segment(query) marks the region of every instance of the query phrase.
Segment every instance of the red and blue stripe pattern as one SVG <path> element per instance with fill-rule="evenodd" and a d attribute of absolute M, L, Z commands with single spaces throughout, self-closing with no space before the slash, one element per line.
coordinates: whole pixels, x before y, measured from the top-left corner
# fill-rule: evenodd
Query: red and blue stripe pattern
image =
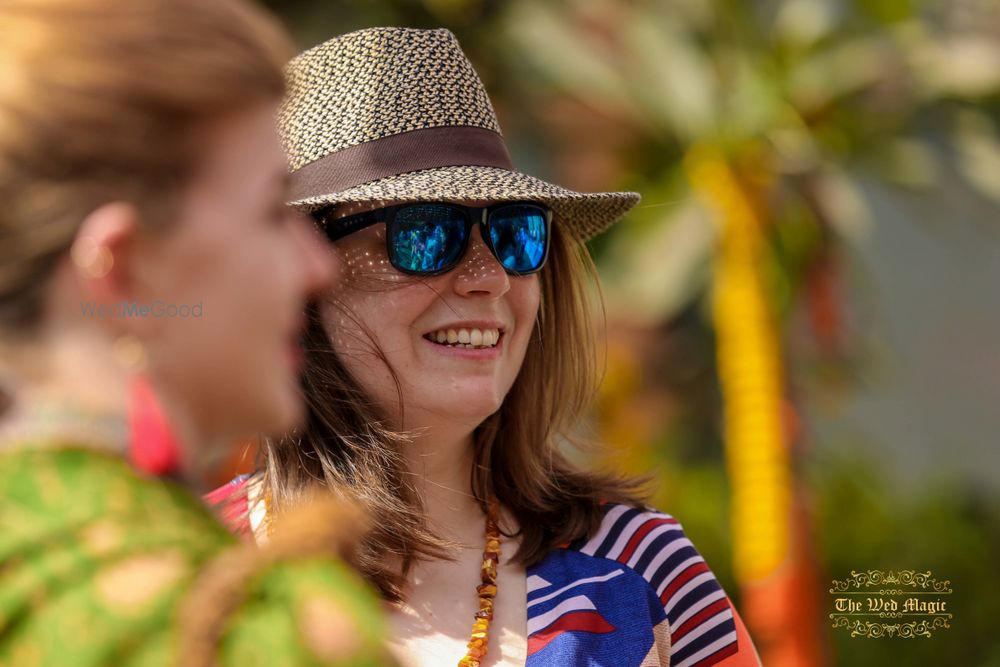
<path fill-rule="evenodd" d="M 728 597 L 675 518 L 653 510 L 608 504 L 599 531 L 590 539 L 553 551 L 540 564 L 528 569 L 528 667 L 588 665 L 613 665 L 617 667 L 653 667 L 665 664 L 668 653 L 671 667 L 705 667 L 716 664 L 738 652 L 736 621 Z"/>

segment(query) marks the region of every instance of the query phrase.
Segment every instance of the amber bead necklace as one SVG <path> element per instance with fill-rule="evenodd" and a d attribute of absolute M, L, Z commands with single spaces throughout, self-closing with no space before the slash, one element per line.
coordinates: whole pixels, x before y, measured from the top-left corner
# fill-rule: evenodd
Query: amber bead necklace
<path fill-rule="evenodd" d="M 481 569 L 481 583 L 477 588 L 480 609 L 476 612 L 467 653 L 458 663 L 458 667 L 479 667 L 488 650 L 489 634 L 489 627 L 494 615 L 494 603 L 497 590 L 497 578 L 500 553 L 500 534 L 498 526 L 499 505 L 496 498 L 491 498 L 488 505 L 485 534 L 485 544 Z"/>

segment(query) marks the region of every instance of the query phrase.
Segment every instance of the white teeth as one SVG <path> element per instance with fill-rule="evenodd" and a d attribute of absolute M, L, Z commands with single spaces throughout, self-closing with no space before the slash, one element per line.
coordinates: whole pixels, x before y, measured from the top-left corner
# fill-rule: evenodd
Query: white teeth
<path fill-rule="evenodd" d="M 493 347 L 497 345 L 500 337 L 500 331 L 496 329 L 483 329 L 474 328 L 470 329 L 444 329 L 429 333 L 425 337 L 433 342 L 472 349 Z"/>

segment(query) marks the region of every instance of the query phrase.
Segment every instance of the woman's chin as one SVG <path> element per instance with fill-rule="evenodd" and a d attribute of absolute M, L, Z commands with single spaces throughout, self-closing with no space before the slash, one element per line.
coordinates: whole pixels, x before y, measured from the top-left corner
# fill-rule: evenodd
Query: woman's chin
<path fill-rule="evenodd" d="M 259 422 L 258 431 L 273 436 L 279 436 L 301 425 L 305 417 L 305 407 L 303 403 L 301 392 L 297 387 L 283 387 L 280 392 L 276 392 L 262 409 L 257 413 Z"/>
<path fill-rule="evenodd" d="M 476 424 L 480 423 L 499 410 L 503 402 L 503 397 L 492 391 L 469 391 L 453 390 L 446 393 L 440 392 L 436 395 L 429 393 L 423 397 L 422 403 L 427 404 L 429 398 L 433 400 L 433 406 L 427 406 L 432 412 L 446 416 L 451 420 L 467 422 Z"/>

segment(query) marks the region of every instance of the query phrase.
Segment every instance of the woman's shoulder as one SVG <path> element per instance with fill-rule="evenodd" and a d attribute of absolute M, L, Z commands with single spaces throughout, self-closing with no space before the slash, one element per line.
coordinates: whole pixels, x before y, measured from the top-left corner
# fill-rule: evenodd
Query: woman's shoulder
<path fill-rule="evenodd" d="M 574 545 L 581 552 L 590 555 L 622 561 L 630 560 L 640 546 L 650 536 L 669 535 L 674 538 L 685 537 L 679 521 L 674 516 L 648 506 L 609 502 L 605 502 L 600 505 L 603 515 L 598 528 L 592 535 L 585 539 L 577 541 Z"/>
<path fill-rule="evenodd" d="M 377 598 L 346 564 L 335 559 L 327 539 L 260 550 L 240 543 L 224 529 L 195 495 L 169 482 L 136 474 L 122 459 L 86 450 L 49 448 L 0 453 L 0 566 L 7 584 L 5 609 L 0 609 L 0 655 L 29 655 L 43 663 L 86 662 L 94 655 L 129 655 L 118 664 L 127 665 L 154 658 L 161 663 L 179 649 L 190 664 L 247 664 L 265 656 L 283 664 L 386 665 L 380 644 L 383 632 Z M 10 613 L 47 621 L 11 624 Z M 88 633 L 71 632 L 85 620 Z M 137 652 L 136 637 L 146 642 Z M 38 575 L 51 570 L 60 576 Z"/>
<path fill-rule="evenodd" d="M 197 549 L 209 550 L 231 539 L 201 502 L 187 490 L 171 482 L 138 474 L 122 457 L 110 452 L 70 443 L 38 443 L 5 451 L 0 456 L 0 486 L 4 500 L 0 511 L 7 521 L 19 516 L 23 521 L 11 525 L 32 527 L 23 536 L 32 540 L 44 534 L 58 534 L 81 526 L 114 523 L 142 528 L 144 537 L 155 534 L 161 543 L 172 541 Z M 3 530 L 5 537 L 13 539 L 19 535 L 18 530 Z"/>
<path fill-rule="evenodd" d="M 729 598 L 711 569 L 686 534 L 678 518 L 650 507 L 605 502 L 602 506 L 604 514 L 597 531 L 591 536 L 554 550 L 540 564 L 529 571 L 529 618 L 533 601 L 562 596 L 589 607 L 611 620 L 615 607 L 624 606 L 636 610 L 640 604 L 649 610 L 649 625 L 654 629 L 660 626 L 668 628 L 670 653 L 673 664 L 713 665 L 746 649 L 753 654 L 752 644 L 738 631 L 742 626 Z M 535 611 L 543 611 L 548 605 L 538 604 Z"/>

